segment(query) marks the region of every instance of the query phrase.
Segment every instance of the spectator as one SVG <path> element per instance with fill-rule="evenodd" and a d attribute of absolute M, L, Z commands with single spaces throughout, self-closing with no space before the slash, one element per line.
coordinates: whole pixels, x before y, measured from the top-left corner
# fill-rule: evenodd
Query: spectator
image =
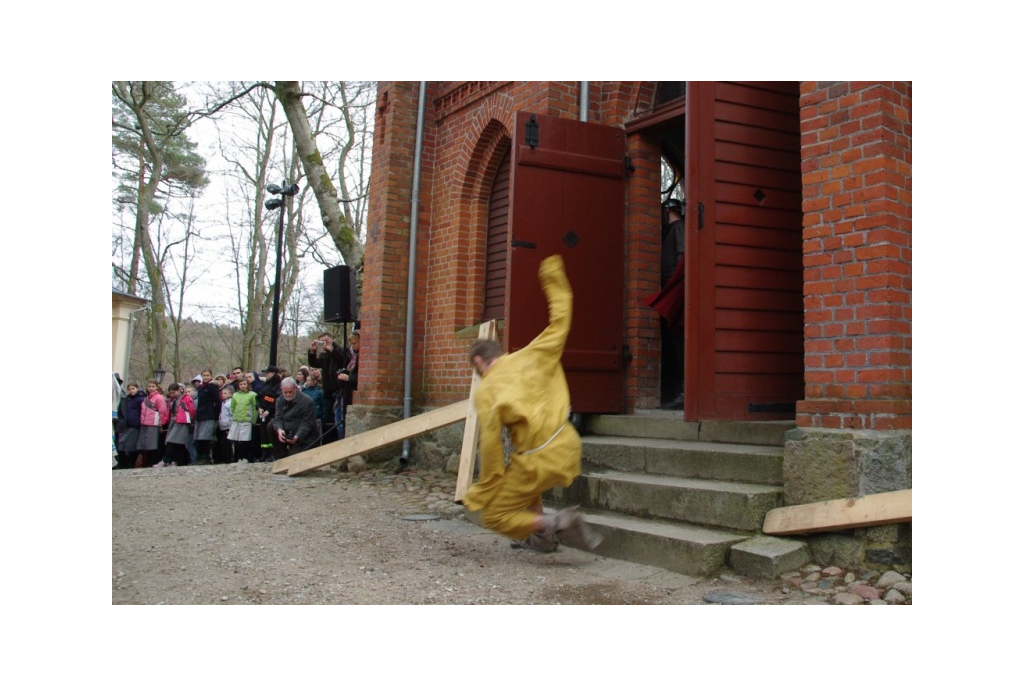
<path fill-rule="evenodd" d="M 214 464 L 213 453 L 213 446 L 217 438 L 217 424 L 221 408 L 220 386 L 213 382 L 212 370 L 206 367 L 197 378 L 199 382 L 197 387 L 196 414 L 196 420 L 194 434 L 196 449 L 196 463 Z M 194 386 L 197 381 L 193 380 Z"/>
<path fill-rule="evenodd" d="M 238 381 L 247 377 L 241 367 L 237 366 L 231 370 L 231 376 L 228 380 L 227 384 L 231 386 L 233 392 L 238 392 Z"/>
<path fill-rule="evenodd" d="M 230 399 L 230 407 L 232 418 L 232 423 L 229 431 L 228 438 L 233 448 L 233 456 L 235 461 L 247 460 L 251 463 L 255 463 L 258 452 L 252 452 L 253 443 L 252 438 L 258 415 L 256 394 L 250 390 L 248 378 L 243 377 L 237 381 L 238 389 Z"/>
<path fill-rule="evenodd" d="M 313 400 L 316 410 L 318 422 L 321 427 L 321 435 L 324 425 L 325 409 L 325 405 L 323 399 L 323 391 L 316 379 L 310 374 L 306 373 L 304 382 L 299 385 L 302 392 Z M 301 370 L 296 376 L 297 383 L 302 374 Z"/>
<path fill-rule="evenodd" d="M 346 434 L 345 426 L 346 422 L 347 407 L 352 404 L 353 394 L 358 385 L 358 360 L 361 334 L 357 331 L 352 333 L 351 340 L 351 348 L 348 352 L 346 364 L 338 373 L 336 377 L 339 390 L 335 402 L 335 418 L 339 439 L 343 439 Z"/>
<path fill-rule="evenodd" d="M 228 437 L 231 426 L 233 420 L 230 401 L 234 393 L 231 386 L 226 385 L 220 388 L 220 411 L 218 419 L 217 441 L 214 456 L 214 462 L 220 464 L 232 463 L 235 461 L 232 454 L 231 444 Z"/>
<path fill-rule="evenodd" d="M 179 384 L 182 395 L 187 395 L 192 401 L 193 407 L 197 406 L 198 389 L 197 386 L 202 380 L 199 374 L 188 384 Z M 189 464 L 198 464 L 197 452 L 195 442 L 195 435 L 194 426 L 190 423 L 186 441 L 186 450 L 189 457 Z"/>
<path fill-rule="evenodd" d="M 331 334 L 327 332 L 319 333 L 315 340 L 311 341 L 307 356 L 308 364 L 315 369 L 321 370 L 322 374 L 321 381 L 325 404 L 333 410 L 336 401 L 336 397 L 340 389 L 337 374 L 344 369 L 349 360 L 348 351 L 336 344 Z M 324 426 L 324 444 L 338 439 L 339 434 L 332 416 L 332 420 Z"/>
<path fill-rule="evenodd" d="M 160 435 L 162 428 L 168 420 L 168 407 L 161 386 L 153 379 L 147 381 L 146 390 L 147 395 L 143 403 L 140 415 L 140 431 L 137 445 L 138 453 L 135 464 L 136 468 L 154 465 L 160 460 Z"/>
<path fill-rule="evenodd" d="M 139 391 L 139 382 L 130 382 L 127 386 L 127 395 L 119 402 L 118 414 L 119 425 L 123 421 L 123 427 L 119 431 L 119 436 L 117 462 L 115 468 L 120 469 L 132 468 L 137 457 L 139 436 L 141 425 L 141 413 L 145 395 Z"/>
<path fill-rule="evenodd" d="M 275 414 L 277 400 L 280 396 L 280 388 L 281 380 L 278 367 L 274 365 L 270 365 L 264 370 L 265 380 L 257 392 L 261 442 L 260 449 L 261 461 L 274 461 L 271 423 Z"/>
<path fill-rule="evenodd" d="M 320 437 L 314 401 L 301 392 L 293 378 L 287 377 L 280 382 L 280 395 L 276 401 L 275 413 L 271 420 L 269 434 L 272 445 L 273 457 L 278 459 L 302 452 L 315 444 Z"/>
<path fill-rule="evenodd" d="M 182 466 L 191 464 L 188 452 L 187 445 L 195 414 L 195 406 L 187 390 L 181 384 L 175 383 L 169 386 L 168 393 L 170 402 L 168 408 L 169 420 L 164 457 L 162 461 L 154 465 L 154 467 L 170 466 L 175 464 Z"/>
<path fill-rule="evenodd" d="M 246 378 L 249 382 L 249 386 L 252 391 L 258 393 L 262 387 L 263 381 L 255 370 L 245 373 Z"/>

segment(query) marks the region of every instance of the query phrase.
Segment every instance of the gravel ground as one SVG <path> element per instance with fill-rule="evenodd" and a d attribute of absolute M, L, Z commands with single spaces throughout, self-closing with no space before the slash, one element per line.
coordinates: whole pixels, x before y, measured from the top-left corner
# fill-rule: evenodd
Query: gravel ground
<path fill-rule="evenodd" d="M 507 540 L 465 520 L 462 508 L 452 502 L 456 478 L 446 473 L 411 470 L 398 474 L 374 468 L 357 475 L 326 469 L 295 478 L 271 474 L 268 464 L 239 464 L 112 471 L 112 603 L 116 605 L 328 605 L 518 605 L 551 604 L 598 605 L 776 604 L 821 603 L 820 597 L 793 590 L 794 581 L 756 581 L 725 574 L 718 578 L 700 579 L 564 547 L 552 555 L 511 549 Z"/>

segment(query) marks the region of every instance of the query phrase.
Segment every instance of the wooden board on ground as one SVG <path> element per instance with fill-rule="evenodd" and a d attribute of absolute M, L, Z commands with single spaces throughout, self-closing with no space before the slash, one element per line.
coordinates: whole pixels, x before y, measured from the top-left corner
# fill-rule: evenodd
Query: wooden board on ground
<path fill-rule="evenodd" d="M 469 399 L 368 431 L 301 453 L 275 461 L 272 466 L 272 473 L 286 473 L 290 476 L 294 476 L 342 461 L 369 451 L 425 433 L 460 421 L 465 420 L 469 406 Z"/>
<path fill-rule="evenodd" d="M 832 500 L 814 503 L 776 508 L 767 513 L 763 527 L 764 534 L 777 535 L 808 533 L 908 522 L 912 521 L 912 489 L 867 495 L 856 498 Z"/>
<path fill-rule="evenodd" d="M 456 484 L 455 499 L 460 502 L 472 483 L 475 464 L 479 433 L 477 415 L 473 401 L 475 392 L 481 376 L 474 369 L 469 398 L 470 406 L 467 414 L 462 448 Z M 496 321 L 492 320 L 482 324 L 479 330 L 478 339 L 496 340 Z"/>

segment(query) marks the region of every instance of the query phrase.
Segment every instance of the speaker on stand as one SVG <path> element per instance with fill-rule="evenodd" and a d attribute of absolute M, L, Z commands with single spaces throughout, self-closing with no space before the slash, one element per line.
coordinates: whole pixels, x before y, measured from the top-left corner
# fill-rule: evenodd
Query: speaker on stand
<path fill-rule="evenodd" d="M 356 287 L 355 272 L 348 265 L 340 265 L 324 270 L 324 321 L 331 323 L 350 323 L 356 320 Z"/>

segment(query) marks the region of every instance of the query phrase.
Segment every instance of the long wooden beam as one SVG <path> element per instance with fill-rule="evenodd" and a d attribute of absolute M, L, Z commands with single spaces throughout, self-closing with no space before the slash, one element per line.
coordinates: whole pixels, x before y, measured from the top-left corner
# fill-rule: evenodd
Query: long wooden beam
<path fill-rule="evenodd" d="M 340 462 L 368 451 L 410 438 L 466 419 L 470 404 L 468 399 L 368 431 L 301 453 L 275 461 L 272 466 L 272 473 L 285 473 L 290 476 L 298 475 L 321 467 Z"/>
<path fill-rule="evenodd" d="M 912 521 L 912 489 L 873 494 L 855 498 L 830 500 L 815 503 L 782 507 L 770 510 L 766 515 L 763 527 L 763 533 L 774 535 L 809 533 L 908 522 Z"/>

